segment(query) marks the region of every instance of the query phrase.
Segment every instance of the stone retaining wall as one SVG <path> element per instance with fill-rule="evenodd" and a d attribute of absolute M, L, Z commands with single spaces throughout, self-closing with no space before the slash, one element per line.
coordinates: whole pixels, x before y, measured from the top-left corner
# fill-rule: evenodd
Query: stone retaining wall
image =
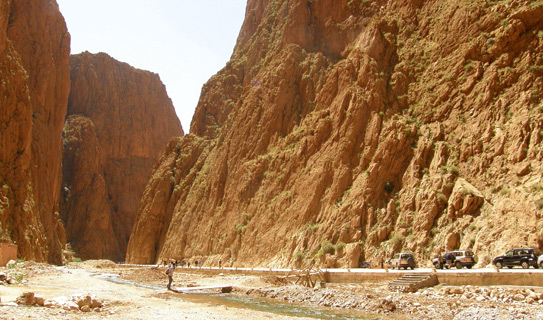
<path fill-rule="evenodd" d="M 483 271 L 477 272 L 458 272 L 454 270 L 437 271 L 436 273 L 439 284 L 459 286 L 464 285 L 486 286 L 499 285 L 524 286 L 538 286 L 543 287 L 543 272 L 532 269 L 525 270 L 515 269 L 514 272 L 508 271 L 497 272 L 493 269 L 480 269 Z M 400 278 L 407 274 L 414 274 L 421 273 L 421 271 L 393 272 L 386 272 L 382 269 L 375 269 L 371 271 L 364 269 L 364 273 L 352 268 L 351 271 L 341 270 L 328 270 L 323 270 L 326 282 L 331 283 L 371 283 L 390 282 Z M 204 267 L 200 268 L 178 268 L 176 272 L 216 275 L 221 273 L 226 274 L 233 274 L 259 276 L 284 276 L 295 273 L 287 269 L 269 269 L 257 268 L 253 269 L 247 268 L 225 268 L 221 269 L 215 268 Z M 136 265 L 124 265 L 135 267 Z"/>

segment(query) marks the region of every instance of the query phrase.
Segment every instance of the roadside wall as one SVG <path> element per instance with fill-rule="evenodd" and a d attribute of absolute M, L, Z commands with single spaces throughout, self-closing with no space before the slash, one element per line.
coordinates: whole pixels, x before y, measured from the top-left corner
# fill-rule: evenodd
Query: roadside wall
<path fill-rule="evenodd" d="M 536 286 L 543 287 L 543 272 L 523 270 L 518 269 L 514 272 L 508 271 L 500 272 L 484 269 L 479 272 L 457 272 L 454 270 L 437 271 L 436 273 L 439 284 L 459 286 L 466 285 L 486 286 L 499 285 L 524 286 Z M 411 272 L 385 272 L 381 269 L 370 270 L 366 269 L 362 272 L 356 269 L 346 270 L 332 270 L 328 269 L 323 271 L 326 282 L 331 283 L 371 283 L 390 282 L 402 277 L 407 274 L 422 273 L 417 271 Z M 226 274 L 251 275 L 254 276 L 288 276 L 296 278 L 294 270 L 285 269 L 241 268 L 225 268 L 221 269 L 215 268 L 203 267 L 201 268 L 178 268 L 176 272 L 203 274 L 211 275 Z M 123 265 L 129 267 L 152 267 L 147 265 Z"/>

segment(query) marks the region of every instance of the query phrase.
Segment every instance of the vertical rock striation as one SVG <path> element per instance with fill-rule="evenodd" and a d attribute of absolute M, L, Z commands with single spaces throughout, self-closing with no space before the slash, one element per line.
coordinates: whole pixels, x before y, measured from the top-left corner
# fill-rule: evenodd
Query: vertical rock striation
<path fill-rule="evenodd" d="M 171 138 L 183 135 L 183 131 L 164 86 L 157 75 L 150 72 L 139 70 L 115 60 L 104 53 L 92 54 L 87 52 L 70 57 L 72 87 L 69 98 L 68 115 L 64 131 L 64 150 L 62 216 L 66 224 L 67 237 L 73 248 L 82 258 L 107 258 L 117 260 L 123 259 L 144 188 L 148 181 L 151 168 Z"/>
<path fill-rule="evenodd" d="M 58 202 L 60 186 L 61 158 L 61 134 L 65 115 L 70 84 L 69 77 L 69 54 L 70 38 L 63 18 L 55 1 L 46 0 L 28 1 L 3 1 L 0 7 L 0 56 L 2 76 L 1 118 L 2 126 L 0 130 L 2 145 L 0 164 L 0 228 L 4 238 L 16 242 L 19 247 L 19 257 L 62 264 L 62 252 L 65 242 L 64 230 L 58 214 Z"/>
<path fill-rule="evenodd" d="M 156 166 L 145 192 L 127 252 L 128 262 L 151 263 L 170 257 L 204 257 L 237 266 L 286 266 L 312 258 L 327 266 L 358 266 L 364 260 L 376 262 L 400 250 L 412 250 L 423 264 L 439 251 L 456 248 L 473 248 L 481 257 L 481 264 L 486 266 L 492 256 L 514 245 L 543 245 L 543 181 L 540 174 L 543 169 L 543 104 L 543 3 L 528 1 L 470 2 L 446 1 L 249 0 L 245 20 L 230 62 L 205 84 L 191 126 L 191 134 L 172 142 Z"/>

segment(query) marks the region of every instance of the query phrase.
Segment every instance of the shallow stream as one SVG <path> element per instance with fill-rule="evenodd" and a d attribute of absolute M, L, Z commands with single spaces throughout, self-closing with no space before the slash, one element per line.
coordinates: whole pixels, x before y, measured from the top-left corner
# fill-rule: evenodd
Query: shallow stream
<path fill-rule="evenodd" d="M 218 305 L 227 307 L 247 309 L 274 314 L 286 316 L 311 318 L 329 320 L 372 319 L 393 319 L 393 317 L 371 315 L 358 311 L 350 310 L 334 309 L 325 307 L 304 305 L 300 304 L 284 303 L 268 298 L 260 298 L 240 296 L 229 294 L 199 293 L 189 293 L 185 294 L 181 293 L 179 297 L 187 301 L 204 304 Z M 142 284 L 122 279 L 115 274 L 101 274 L 94 277 L 104 280 L 110 281 L 116 283 L 130 285 L 163 291 L 165 287 L 160 287 Z"/>
<path fill-rule="evenodd" d="M 365 314 L 361 312 L 346 310 L 334 309 L 323 307 L 315 307 L 311 306 L 279 302 L 273 299 L 249 297 L 245 297 L 229 294 L 203 294 L 183 294 L 181 299 L 196 303 L 202 303 L 215 304 L 228 307 L 237 308 L 241 308 L 281 315 L 319 319 L 332 319 L 337 320 L 360 319 L 379 319 L 378 317 Z"/>

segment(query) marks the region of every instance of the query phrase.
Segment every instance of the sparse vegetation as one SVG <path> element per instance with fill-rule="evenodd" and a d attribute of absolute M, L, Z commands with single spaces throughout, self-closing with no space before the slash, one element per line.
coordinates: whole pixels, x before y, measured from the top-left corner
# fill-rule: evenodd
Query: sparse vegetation
<path fill-rule="evenodd" d="M 306 226 L 306 230 L 308 230 L 313 233 L 317 231 L 321 224 L 315 223 L 311 223 Z"/>
<path fill-rule="evenodd" d="M 442 193 L 438 193 L 437 195 L 437 199 L 442 202 L 446 203 L 447 201 L 447 197 Z"/>
<path fill-rule="evenodd" d="M 399 245 L 404 242 L 405 238 L 404 236 L 398 234 L 394 234 L 389 240 L 389 243 L 394 247 Z"/>
<path fill-rule="evenodd" d="M 305 253 L 299 251 L 294 254 L 294 260 L 299 262 L 303 260 L 306 256 Z"/>
<path fill-rule="evenodd" d="M 441 174 L 445 174 L 450 173 L 456 175 L 460 174 L 459 173 L 459 169 L 457 166 L 453 165 L 443 165 L 445 166 L 441 166 L 440 169 Z"/>
<path fill-rule="evenodd" d="M 243 233 L 247 228 L 247 225 L 241 224 L 237 224 L 235 227 L 236 232 L 239 234 Z"/>

